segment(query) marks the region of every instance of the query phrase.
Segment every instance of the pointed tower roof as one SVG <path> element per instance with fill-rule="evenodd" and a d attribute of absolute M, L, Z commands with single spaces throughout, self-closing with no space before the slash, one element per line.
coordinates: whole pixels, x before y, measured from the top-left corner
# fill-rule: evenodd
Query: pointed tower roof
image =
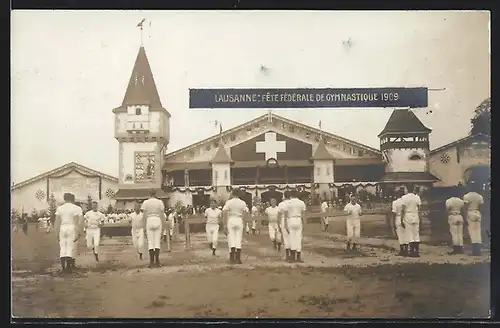
<path fill-rule="evenodd" d="M 334 157 L 327 149 L 324 141 L 323 138 L 320 138 L 318 145 L 311 159 L 312 160 L 332 160 L 336 159 Z"/>
<path fill-rule="evenodd" d="M 391 115 L 387 123 L 382 131 L 378 136 L 379 137 L 385 134 L 390 133 L 430 133 L 432 130 L 426 127 L 414 113 L 409 109 L 395 109 Z"/>
<path fill-rule="evenodd" d="M 139 49 L 129 82 L 125 94 L 122 105 L 113 111 L 126 109 L 127 106 L 132 105 L 149 105 L 151 111 L 160 110 L 165 110 L 162 105 L 154 79 L 153 74 L 144 48 L 142 45 Z"/>
<path fill-rule="evenodd" d="M 211 164 L 224 163 L 230 163 L 234 162 L 232 160 L 225 149 L 225 148 L 222 143 L 221 143 L 214 156 L 211 160 L 210 162 Z"/>

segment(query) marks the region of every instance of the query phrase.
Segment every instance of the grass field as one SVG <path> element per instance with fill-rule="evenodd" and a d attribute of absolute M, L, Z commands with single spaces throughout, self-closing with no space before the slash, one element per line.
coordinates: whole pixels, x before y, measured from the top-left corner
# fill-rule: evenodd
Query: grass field
<path fill-rule="evenodd" d="M 282 255 L 273 249 L 265 231 L 258 235 L 246 237 L 243 252 L 243 265 L 227 266 L 227 247 L 225 236 L 221 236 L 218 254 L 213 258 L 202 233 L 191 237 L 192 247 L 186 251 L 183 241 L 174 244 L 172 252 L 163 252 L 161 256 L 164 266 L 156 269 L 146 269 L 147 261 L 138 259 L 127 237 L 102 239 L 101 260 L 98 264 L 83 246 L 77 260 L 78 271 L 69 276 L 58 276 L 58 247 L 54 233 L 47 234 L 30 229 L 28 236 L 18 233 L 12 235 L 13 274 L 12 278 L 13 314 L 17 317 L 84 317 L 107 318 L 134 317 L 140 318 L 267 317 L 399 317 L 488 317 L 490 303 L 490 263 L 488 254 L 478 257 L 445 255 L 450 249 L 442 246 L 421 245 L 421 258 L 414 259 L 394 257 L 395 240 L 387 239 L 382 216 L 365 216 L 362 234 L 370 237 L 360 239 L 361 252 L 353 256 L 344 252 L 344 226 L 341 219 L 333 222 L 328 233 L 322 232 L 318 224 L 310 224 L 305 231 L 303 264 L 289 264 L 282 261 Z"/>

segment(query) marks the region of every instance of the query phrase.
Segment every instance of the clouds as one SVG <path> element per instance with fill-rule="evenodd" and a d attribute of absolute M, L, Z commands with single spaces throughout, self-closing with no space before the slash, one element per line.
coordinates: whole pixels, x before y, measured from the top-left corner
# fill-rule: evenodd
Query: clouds
<path fill-rule="evenodd" d="M 425 109 L 415 111 L 424 123 L 434 129 L 430 139 L 433 148 L 468 134 L 470 116 L 475 106 L 489 95 L 488 13 L 468 12 L 244 12 L 195 12 L 169 12 L 105 11 L 97 12 L 17 11 L 12 14 L 12 142 L 13 180 L 20 181 L 72 160 L 116 176 L 118 168 L 118 145 L 113 136 L 114 120 L 111 110 L 121 104 L 140 43 L 140 33 L 136 25 L 144 16 L 152 20 L 151 29 L 144 27 L 146 49 L 163 105 L 172 113 L 170 150 L 178 149 L 218 132 L 207 121 L 220 120 L 226 129 L 263 114 L 267 110 L 209 111 L 188 109 L 188 89 L 199 87 L 370 87 L 393 86 L 425 86 L 447 90 L 429 93 L 430 108 L 439 103 L 439 108 L 427 115 Z M 378 148 L 377 136 L 390 115 L 391 109 L 311 109 L 299 111 L 279 110 L 278 114 L 315 126 L 320 118 L 323 122 L 323 129 Z M 350 38 L 353 45 L 347 49 L 342 42 Z M 261 74 L 261 64 L 268 68 L 267 74 Z"/>

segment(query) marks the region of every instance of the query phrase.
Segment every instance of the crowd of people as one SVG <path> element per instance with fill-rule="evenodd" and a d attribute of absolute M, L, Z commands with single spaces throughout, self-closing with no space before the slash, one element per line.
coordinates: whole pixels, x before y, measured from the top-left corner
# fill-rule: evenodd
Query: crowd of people
<path fill-rule="evenodd" d="M 240 198 L 241 191 L 234 189 L 229 200 L 222 205 L 213 199 L 207 209 L 202 206 L 190 206 L 180 209 L 165 207 L 163 202 L 155 197 L 155 190 L 151 191 L 150 198 L 142 202 L 136 202 L 133 210 L 123 210 L 106 213 L 99 212 L 97 202 L 92 202 L 92 208 L 84 214 L 81 207 L 75 204 L 74 195 L 68 193 L 64 195 L 64 204 L 56 208 L 54 225 L 47 215 L 39 219 L 42 228 L 48 232 L 54 230 L 60 245 L 60 258 L 63 272 L 70 272 L 75 264 L 77 241 L 85 235 L 86 245 L 93 252 L 96 261 L 99 261 L 100 229 L 107 223 L 125 222 L 130 226 L 133 245 L 141 260 L 146 250 L 149 254 L 149 267 L 160 267 L 160 255 L 161 241 L 171 240 L 175 229 L 186 216 L 202 213 L 206 220 L 205 230 L 208 246 L 215 256 L 218 244 L 219 229 L 223 231 L 227 237 L 229 256 L 229 262 L 233 264 L 242 263 L 241 256 L 244 233 L 256 233 L 258 221 L 265 217 L 267 224 L 269 237 L 274 249 L 280 253 L 284 247 L 284 260 L 288 262 L 302 262 L 302 241 L 303 229 L 307 216 L 307 204 L 299 198 L 296 190 L 286 191 L 281 203 L 272 197 L 269 201 L 252 204 L 251 208 Z M 445 202 L 453 245 L 453 251 L 449 254 L 463 254 L 463 227 L 467 225 L 472 245 L 472 255 L 481 255 L 481 225 L 483 198 L 472 184 L 465 195 L 454 195 Z M 400 246 L 398 256 L 419 257 L 421 207 L 422 203 L 418 186 L 407 185 L 407 190 L 400 189 L 392 202 L 392 218 Z M 346 245 L 346 252 L 357 252 L 361 229 L 363 209 L 355 195 L 350 195 L 349 201 L 342 209 L 345 219 L 347 240 Z M 324 200 L 321 204 L 321 221 L 324 231 L 328 231 L 328 225 L 333 213 L 338 209 L 332 201 Z"/>

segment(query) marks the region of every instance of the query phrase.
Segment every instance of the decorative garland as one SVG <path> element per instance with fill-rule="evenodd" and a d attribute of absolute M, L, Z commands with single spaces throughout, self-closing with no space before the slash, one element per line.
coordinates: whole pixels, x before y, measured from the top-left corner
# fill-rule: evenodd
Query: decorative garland
<path fill-rule="evenodd" d="M 293 189 L 295 188 L 301 190 L 310 190 L 311 188 L 312 187 L 302 184 L 293 186 L 285 185 L 253 185 L 251 186 L 247 185 L 233 186 L 235 187 L 229 186 L 227 186 L 226 189 L 229 193 L 233 188 L 237 188 L 241 190 L 247 191 L 248 190 L 254 191 L 261 190 L 265 190 L 269 189 L 271 192 L 272 190 L 283 191 Z"/>
<path fill-rule="evenodd" d="M 76 172 L 81 175 L 87 178 L 98 178 L 99 180 L 99 198 L 101 201 L 102 197 L 102 177 L 98 175 L 90 174 L 86 174 L 82 172 L 78 169 L 73 169 L 71 170 L 70 170 L 65 173 L 58 175 L 54 175 L 47 177 L 47 193 L 45 194 L 49 195 L 50 193 L 50 188 L 49 190 L 50 182 L 50 178 L 55 178 L 55 179 L 64 177 L 72 173 L 72 172 Z"/>
<path fill-rule="evenodd" d="M 189 192 L 194 193 L 203 191 L 204 192 L 216 191 L 216 187 L 214 186 L 209 186 L 205 187 L 168 187 L 167 190 L 169 192 L 175 192 L 177 191 L 182 193 Z"/>

